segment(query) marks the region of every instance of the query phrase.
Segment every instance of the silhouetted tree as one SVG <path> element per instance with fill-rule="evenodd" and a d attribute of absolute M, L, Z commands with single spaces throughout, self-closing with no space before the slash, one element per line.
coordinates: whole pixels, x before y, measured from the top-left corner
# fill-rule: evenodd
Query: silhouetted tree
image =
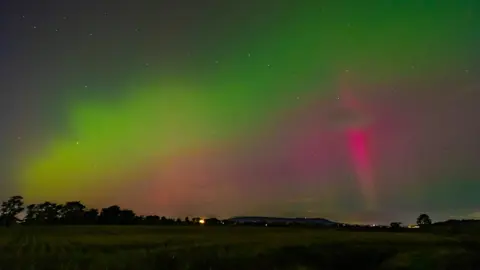
<path fill-rule="evenodd" d="M 185 217 L 184 222 L 186 225 L 189 225 L 191 222 L 189 218 L 190 217 Z"/>
<path fill-rule="evenodd" d="M 192 223 L 195 224 L 199 224 L 199 223 L 201 219 L 200 217 L 196 217 L 192 218 Z"/>
<path fill-rule="evenodd" d="M 205 225 L 217 225 L 221 224 L 220 220 L 216 218 L 207 218 L 209 219 L 205 219 Z"/>
<path fill-rule="evenodd" d="M 17 222 L 17 215 L 23 211 L 24 210 L 24 206 L 23 197 L 21 196 L 13 196 L 6 201 L 2 202 L 0 209 L 0 218 L 5 226 L 9 226 L 12 224 Z"/>
<path fill-rule="evenodd" d="M 176 224 L 176 220 L 173 218 L 167 218 L 163 221 L 165 222 L 164 225 L 174 225 Z"/>
<path fill-rule="evenodd" d="M 156 215 L 148 215 L 150 216 L 146 216 L 144 222 L 148 225 L 155 225 L 160 223 L 160 217 Z"/>
<path fill-rule="evenodd" d="M 146 217 L 142 215 L 136 215 L 134 220 L 134 224 L 144 225 L 145 223 L 145 219 Z"/>
<path fill-rule="evenodd" d="M 25 220 L 26 224 L 52 224 L 57 222 L 61 216 L 61 205 L 56 205 L 58 204 L 47 202 L 39 204 L 32 204 L 27 206 Z"/>
<path fill-rule="evenodd" d="M 41 223 L 52 224 L 56 224 L 61 219 L 63 206 L 56 203 L 48 202 L 49 201 L 37 205 L 39 214 L 37 218 L 40 222 Z"/>
<path fill-rule="evenodd" d="M 98 209 L 90 209 L 86 211 L 85 211 L 84 215 L 84 219 L 86 224 L 96 224 L 98 221 L 99 213 Z"/>
<path fill-rule="evenodd" d="M 72 201 L 70 202 L 66 202 L 62 207 L 61 212 L 61 216 L 63 223 L 72 225 L 75 224 L 81 224 L 85 223 L 84 214 L 85 214 L 84 209 L 87 207 L 78 201 Z"/>
<path fill-rule="evenodd" d="M 120 210 L 119 215 L 119 224 L 126 225 L 131 225 L 135 223 L 136 218 L 136 214 L 131 210 L 127 209 L 122 209 L 124 210 Z"/>
<path fill-rule="evenodd" d="M 430 218 L 427 214 L 421 214 L 417 219 L 417 225 L 421 226 L 430 225 L 432 224 L 432 220 Z"/>
<path fill-rule="evenodd" d="M 394 229 L 398 229 L 400 228 L 402 223 L 400 222 L 391 222 L 390 225 L 391 228 Z"/>
<path fill-rule="evenodd" d="M 160 219 L 160 224 L 166 225 L 168 222 L 167 218 L 164 216 L 163 215 Z"/>
<path fill-rule="evenodd" d="M 119 224 L 120 218 L 120 214 L 121 210 L 119 206 L 115 205 L 114 205 L 107 208 L 103 208 L 100 214 L 99 218 L 99 222 L 102 224 L 108 224 L 112 225 L 115 224 Z"/>
<path fill-rule="evenodd" d="M 26 214 L 24 220 L 26 225 L 27 224 L 32 224 L 37 223 L 39 215 L 38 206 L 37 204 L 31 204 L 26 207 Z"/>

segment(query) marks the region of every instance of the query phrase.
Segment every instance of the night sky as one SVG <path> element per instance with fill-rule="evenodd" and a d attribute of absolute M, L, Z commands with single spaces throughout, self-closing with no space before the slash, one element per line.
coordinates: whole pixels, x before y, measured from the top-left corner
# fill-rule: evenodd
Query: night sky
<path fill-rule="evenodd" d="M 263 215 L 323 217 L 348 222 L 412 222 L 422 212 L 428 212 L 434 220 L 480 216 L 480 2 L 475 0 L 283 1 L 164 0 L 126 1 L 3 0 L 0 6 L 0 200 L 16 194 L 23 195 L 27 203 L 79 200 L 92 207 L 103 207 L 114 204 L 133 209 L 139 214 L 210 216 Z"/>

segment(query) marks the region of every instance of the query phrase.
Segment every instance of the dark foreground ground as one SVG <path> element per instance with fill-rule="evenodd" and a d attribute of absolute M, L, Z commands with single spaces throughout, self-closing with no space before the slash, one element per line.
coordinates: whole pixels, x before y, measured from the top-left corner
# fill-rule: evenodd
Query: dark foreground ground
<path fill-rule="evenodd" d="M 480 269 L 480 239 L 472 236 L 450 235 L 437 235 L 425 233 L 355 232 L 315 229 L 248 227 L 114 227 L 100 226 L 55 227 L 19 227 L 7 229 L 0 229 L 0 269 L 12 270 L 17 269 L 76 269 L 80 270 L 95 269 L 136 269 L 140 270 L 157 269 L 253 269 L 257 270 L 278 269 L 452 269 L 458 270 Z"/>

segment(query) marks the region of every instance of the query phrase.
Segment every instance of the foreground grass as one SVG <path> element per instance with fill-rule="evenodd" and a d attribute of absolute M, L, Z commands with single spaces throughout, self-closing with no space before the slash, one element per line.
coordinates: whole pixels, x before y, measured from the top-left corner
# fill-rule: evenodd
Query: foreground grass
<path fill-rule="evenodd" d="M 418 233 L 366 232 L 352 232 L 291 228 L 219 227 L 121 227 L 79 226 L 77 227 L 22 227 L 0 230 L 0 265 L 1 269 L 157 269 L 337 269 L 480 269 L 478 242 L 465 241 L 461 238 Z"/>

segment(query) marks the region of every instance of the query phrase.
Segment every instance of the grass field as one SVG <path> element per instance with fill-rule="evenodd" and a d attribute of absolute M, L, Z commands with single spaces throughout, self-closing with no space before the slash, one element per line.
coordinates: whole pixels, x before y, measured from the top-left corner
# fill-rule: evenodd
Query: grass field
<path fill-rule="evenodd" d="M 351 232 L 328 230 L 288 228 L 240 227 L 196 227 L 86 226 L 20 227 L 0 230 L 0 269 L 140 269 L 332 269 L 480 269 L 476 242 L 466 242 L 457 237 L 418 233 L 366 232 Z"/>

